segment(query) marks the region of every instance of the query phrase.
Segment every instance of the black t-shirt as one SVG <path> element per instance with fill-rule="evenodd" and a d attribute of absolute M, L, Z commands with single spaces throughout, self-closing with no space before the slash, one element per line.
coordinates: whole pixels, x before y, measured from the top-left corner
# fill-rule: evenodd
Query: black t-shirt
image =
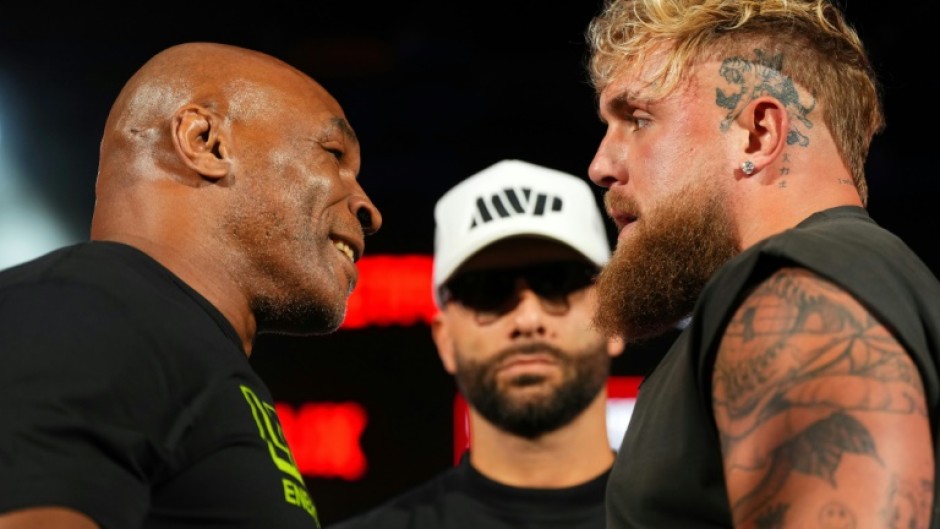
<path fill-rule="evenodd" d="M 819 212 L 796 227 L 753 246 L 725 265 L 707 284 L 694 310 L 692 321 L 660 363 L 641 385 L 635 407 L 608 484 L 607 500 L 610 529 L 660 527 L 693 529 L 732 527 L 718 434 L 713 418 L 711 400 L 711 367 L 725 326 L 748 292 L 782 267 L 795 266 L 808 269 L 844 288 L 865 306 L 881 323 L 891 330 L 918 366 L 925 390 L 936 454 L 940 443 L 940 369 L 940 283 L 922 261 L 899 239 L 876 224 L 862 208 L 846 206 Z M 935 514 L 933 527 L 939 527 L 940 519 Z"/>
<path fill-rule="evenodd" d="M 532 489 L 507 486 L 485 477 L 470 465 L 467 452 L 458 465 L 436 476 L 430 480 L 370 511 L 328 527 L 327 529 L 596 529 L 605 529 L 604 491 L 609 472 L 605 472 L 592 480 L 577 486 L 559 489 Z"/>
<path fill-rule="evenodd" d="M 68 247 L 0 273 L 0 512 L 45 505 L 69 507 L 87 514 L 105 529 L 144 528 L 318 528 L 315 509 L 281 431 L 268 389 L 252 370 L 235 331 L 218 310 L 156 261 L 130 246 L 107 242 L 90 242 Z"/>

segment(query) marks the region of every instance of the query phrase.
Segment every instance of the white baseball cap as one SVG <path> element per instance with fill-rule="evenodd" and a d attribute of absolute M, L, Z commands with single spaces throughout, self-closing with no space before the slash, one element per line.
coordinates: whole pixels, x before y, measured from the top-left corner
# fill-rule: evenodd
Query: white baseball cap
<path fill-rule="evenodd" d="M 440 307 L 440 288 L 470 257 L 494 242 L 515 236 L 535 236 L 555 240 L 572 248 L 600 268 L 609 260 L 611 251 L 602 215 L 590 186 L 585 180 L 563 172 L 519 160 L 503 160 L 467 178 L 445 193 L 437 202 L 434 210 L 435 224 L 433 279 L 434 298 Z"/>

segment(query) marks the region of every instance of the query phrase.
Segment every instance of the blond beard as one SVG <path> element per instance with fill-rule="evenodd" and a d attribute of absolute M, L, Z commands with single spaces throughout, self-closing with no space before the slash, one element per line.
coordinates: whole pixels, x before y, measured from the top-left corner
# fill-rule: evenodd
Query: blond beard
<path fill-rule="evenodd" d="M 610 261 L 600 274 L 597 281 L 599 307 L 594 322 L 603 333 L 624 335 L 628 341 L 634 342 L 661 334 L 690 314 L 701 291 L 709 279 L 723 264 L 736 255 L 738 246 L 730 217 L 725 210 L 726 202 L 720 193 L 699 182 L 680 190 L 649 211 L 640 215 L 631 238 L 620 242 Z M 640 210 L 632 199 L 613 195 L 608 192 L 604 198 L 609 208 L 636 213 Z"/>

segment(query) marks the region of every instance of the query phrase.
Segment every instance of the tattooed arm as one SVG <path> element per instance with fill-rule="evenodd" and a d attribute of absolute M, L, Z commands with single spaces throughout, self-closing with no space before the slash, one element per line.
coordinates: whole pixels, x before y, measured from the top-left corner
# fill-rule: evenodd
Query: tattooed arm
<path fill-rule="evenodd" d="M 736 528 L 760 529 L 795 528 L 892 528 L 919 529 L 928 527 L 933 495 L 934 458 L 923 389 L 917 369 L 898 341 L 859 302 L 835 285 L 807 271 L 784 268 L 756 288 L 742 304 L 727 327 L 718 352 L 713 374 L 713 406 L 721 437 L 726 479 Z"/>

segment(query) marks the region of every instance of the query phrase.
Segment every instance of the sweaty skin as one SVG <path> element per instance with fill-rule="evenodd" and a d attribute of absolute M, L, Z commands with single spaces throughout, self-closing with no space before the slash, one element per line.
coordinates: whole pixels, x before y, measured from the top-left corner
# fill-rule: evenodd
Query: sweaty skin
<path fill-rule="evenodd" d="M 169 48 L 146 63 L 126 84 L 112 108 L 102 138 L 91 239 L 127 243 L 149 254 L 212 303 L 231 322 L 239 337 L 247 356 L 258 332 L 317 334 L 335 330 L 343 320 L 348 297 L 358 277 L 355 261 L 364 253 L 364 236 L 379 230 L 382 216 L 357 182 L 360 165 L 359 143 L 338 102 L 310 77 L 273 57 L 240 48 L 210 43 L 190 43 Z M 50 506 L 24 509 L 0 515 L 0 529 L 93 529 L 100 527 L 87 516 L 71 509 Z"/>
<path fill-rule="evenodd" d="M 354 263 L 364 252 L 364 235 L 374 233 L 381 226 L 381 215 L 357 182 L 360 161 L 359 144 L 338 103 L 320 85 L 300 71 L 270 56 L 230 46 L 197 43 L 171 48 L 146 64 L 127 84 L 117 100 L 108 119 L 101 146 L 96 205 L 91 233 L 93 239 L 125 242 L 137 246 L 170 269 L 217 306 L 239 332 L 247 355 L 257 332 L 322 333 L 334 330 L 342 322 L 348 297 L 358 276 Z"/>

